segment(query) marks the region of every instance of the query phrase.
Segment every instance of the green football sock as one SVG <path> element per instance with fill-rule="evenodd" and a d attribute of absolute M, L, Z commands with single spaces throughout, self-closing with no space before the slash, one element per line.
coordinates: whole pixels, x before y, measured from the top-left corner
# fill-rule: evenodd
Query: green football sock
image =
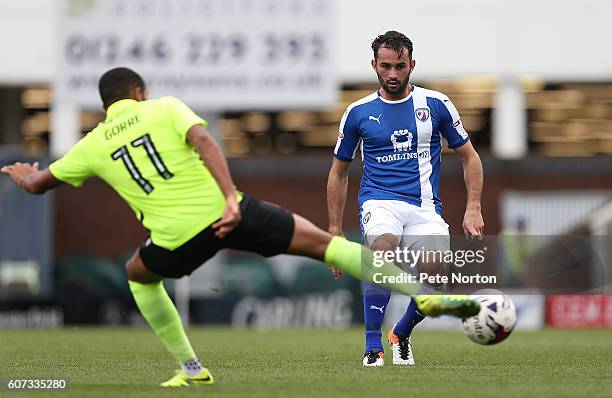
<path fill-rule="evenodd" d="M 161 281 L 157 283 L 147 284 L 141 284 L 133 281 L 129 281 L 129 286 L 138 307 L 141 313 L 155 333 L 161 340 L 166 347 L 175 357 L 181 365 L 190 360 L 196 358 L 195 354 L 184 330 L 181 319 L 173 303 L 169 297 Z"/>
<path fill-rule="evenodd" d="M 382 281 L 384 277 L 404 277 L 407 275 L 394 264 L 378 259 L 382 266 L 378 267 L 374 266 L 374 253 L 369 249 L 357 243 L 349 241 L 344 238 L 336 236 L 332 238 L 326 250 L 324 259 L 326 263 L 339 268 L 348 273 L 356 278 L 369 283 L 374 283 L 400 293 L 412 296 L 416 295 L 421 286 L 419 283 L 397 282 L 391 282 L 386 279 L 381 284 L 375 281 Z"/>

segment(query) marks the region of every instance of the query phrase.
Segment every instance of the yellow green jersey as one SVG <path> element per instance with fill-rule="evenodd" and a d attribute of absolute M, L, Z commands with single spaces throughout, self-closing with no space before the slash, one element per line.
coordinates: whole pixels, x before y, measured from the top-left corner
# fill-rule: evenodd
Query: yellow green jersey
<path fill-rule="evenodd" d="M 150 231 L 153 244 L 172 250 L 182 245 L 222 216 L 225 205 L 225 199 L 218 185 L 186 137 L 187 132 L 194 124 L 206 127 L 207 122 L 197 115 L 179 99 L 172 97 L 140 101 L 125 99 L 114 103 L 107 109 L 107 118 L 83 138 L 63 157 L 50 165 L 49 169 L 56 178 L 78 188 L 89 177 L 98 176 L 111 186 L 129 205 L 143 224 Z"/>

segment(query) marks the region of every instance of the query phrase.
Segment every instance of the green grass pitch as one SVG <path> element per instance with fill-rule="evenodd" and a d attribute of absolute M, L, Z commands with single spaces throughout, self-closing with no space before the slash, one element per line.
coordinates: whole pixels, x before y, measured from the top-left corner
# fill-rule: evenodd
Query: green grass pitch
<path fill-rule="evenodd" d="M 251 331 L 222 328 L 193 328 L 188 332 L 197 352 L 216 377 L 215 385 L 166 390 L 156 386 L 171 376 L 176 365 L 152 332 L 144 328 L 68 328 L 61 330 L 22 330 L 0 331 L 0 377 L 68 377 L 71 384 L 67 392 L 0 392 L 1 397 L 197 397 L 412 397 L 416 398 L 471 397 L 612 397 L 612 332 L 603 330 L 587 331 L 567 331 L 515 332 L 508 340 L 497 346 L 483 347 L 470 342 L 460 331 L 446 332 L 415 331 L 413 336 L 417 365 L 413 367 L 396 367 L 389 365 L 376 369 L 363 369 L 360 364 L 362 353 L 362 333 L 358 328 L 346 331 L 318 330 Z"/>

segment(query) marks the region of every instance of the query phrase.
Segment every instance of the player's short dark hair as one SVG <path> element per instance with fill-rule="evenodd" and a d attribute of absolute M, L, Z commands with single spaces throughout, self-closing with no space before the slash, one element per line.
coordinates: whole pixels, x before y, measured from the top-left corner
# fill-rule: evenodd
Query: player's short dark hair
<path fill-rule="evenodd" d="M 383 47 L 391 49 L 397 52 L 398 56 L 402 56 L 405 50 L 407 50 L 409 59 L 412 59 L 413 45 L 412 41 L 408 37 L 401 33 L 396 31 L 387 31 L 385 34 L 377 36 L 376 38 L 372 43 L 372 49 L 374 54 L 374 58 L 377 59 L 378 57 L 378 51 L 380 47 Z"/>
<path fill-rule="evenodd" d="M 128 68 L 122 67 L 117 67 L 106 72 L 102 75 L 99 81 L 99 91 L 101 99 L 105 108 L 107 108 L 113 103 L 119 100 L 129 98 L 131 90 L 135 87 L 146 88 L 145 82 L 139 74 Z"/>

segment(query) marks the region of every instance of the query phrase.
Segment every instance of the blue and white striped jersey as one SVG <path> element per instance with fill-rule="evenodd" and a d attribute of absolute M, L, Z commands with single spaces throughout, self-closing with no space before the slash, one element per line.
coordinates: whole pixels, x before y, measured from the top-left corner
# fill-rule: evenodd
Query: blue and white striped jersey
<path fill-rule="evenodd" d="M 454 149 L 464 145 L 469 139 L 460 119 L 458 112 L 447 96 L 439 92 L 413 86 L 412 92 L 404 100 L 390 101 L 381 97 L 378 91 L 351 104 L 347 109 L 340 123 L 339 136 L 334 152 L 336 158 L 343 161 L 352 161 L 359 145 L 361 150 L 364 168 L 359 193 L 359 207 L 368 199 L 385 200 L 401 200 L 421 207 L 434 209 L 438 214 L 442 215 L 442 206 L 439 193 L 439 187 L 442 137 L 446 140 L 449 148 Z"/>

